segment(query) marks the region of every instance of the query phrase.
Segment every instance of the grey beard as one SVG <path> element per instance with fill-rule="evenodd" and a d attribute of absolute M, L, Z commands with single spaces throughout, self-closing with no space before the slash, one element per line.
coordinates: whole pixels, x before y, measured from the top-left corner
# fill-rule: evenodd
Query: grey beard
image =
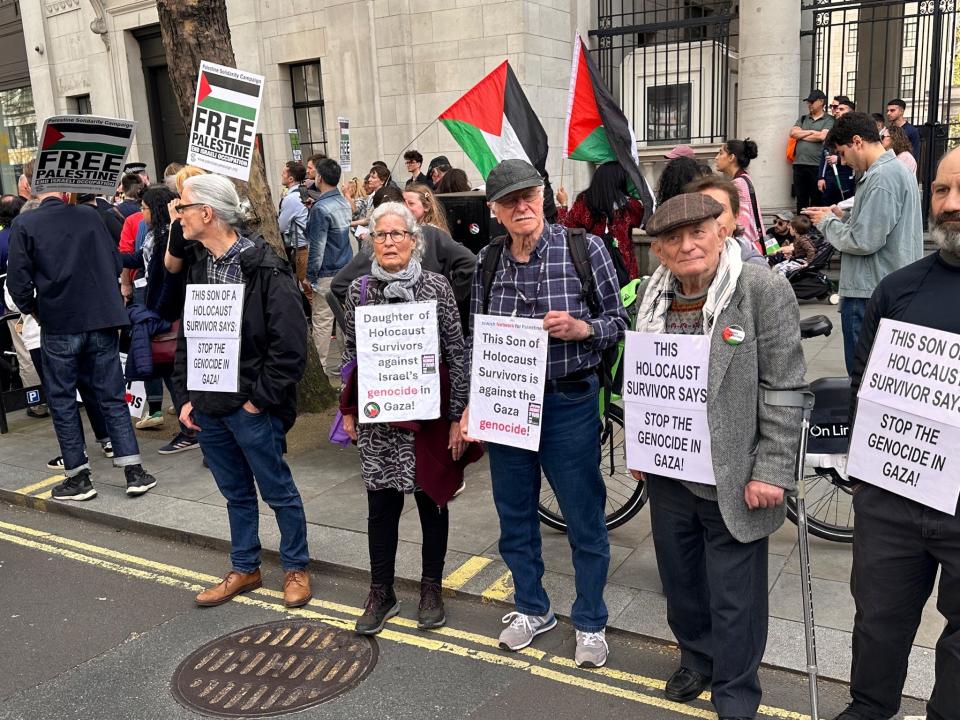
<path fill-rule="evenodd" d="M 930 232 L 931 237 L 937 247 L 955 255 L 960 255 L 960 231 L 956 230 L 948 229 L 943 225 L 934 225 Z"/>

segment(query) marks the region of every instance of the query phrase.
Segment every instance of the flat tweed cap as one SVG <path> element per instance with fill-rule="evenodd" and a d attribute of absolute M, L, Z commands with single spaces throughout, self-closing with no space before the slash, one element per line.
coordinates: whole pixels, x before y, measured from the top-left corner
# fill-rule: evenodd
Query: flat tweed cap
<path fill-rule="evenodd" d="M 682 226 L 695 224 L 705 219 L 718 217 L 723 211 L 723 206 L 711 197 L 698 193 L 685 193 L 673 197 L 666 201 L 658 207 L 646 225 L 646 233 L 651 236 L 658 236 Z"/>

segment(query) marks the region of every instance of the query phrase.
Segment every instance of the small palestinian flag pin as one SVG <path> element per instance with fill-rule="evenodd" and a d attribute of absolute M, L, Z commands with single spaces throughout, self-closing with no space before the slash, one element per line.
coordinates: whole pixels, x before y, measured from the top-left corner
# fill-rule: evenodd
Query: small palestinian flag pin
<path fill-rule="evenodd" d="M 730 345 L 736 346 L 742 343 L 745 338 L 745 331 L 739 326 L 734 325 L 725 328 L 722 333 L 723 341 Z"/>

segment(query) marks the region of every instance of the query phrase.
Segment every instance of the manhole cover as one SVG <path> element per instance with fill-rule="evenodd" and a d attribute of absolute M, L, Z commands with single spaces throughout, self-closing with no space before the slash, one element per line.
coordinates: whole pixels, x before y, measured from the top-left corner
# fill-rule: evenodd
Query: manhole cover
<path fill-rule="evenodd" d="M 378 658 L 378 648 L 374 640 L 315 621 L 303 620 L 287 620 L 249 627 L 210 642 L 189 655 L 175 671 L 172 682 L 173 696 L 186 708 L 208 715 L 223 717 L 269 717 L 298 711 L 330 700 L 352 689 L 371 672 Z"/>

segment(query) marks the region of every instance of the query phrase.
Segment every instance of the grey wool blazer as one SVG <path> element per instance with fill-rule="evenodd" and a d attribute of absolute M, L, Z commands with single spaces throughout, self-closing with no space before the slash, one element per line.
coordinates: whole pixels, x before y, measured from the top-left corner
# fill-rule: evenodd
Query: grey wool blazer
<path fill-rule="evenodd" d="M 719 507 L 724 521 L 734 538 L 742 542 L 750 542 L 769 535 L 783 524 L 786 506 L 751 510 L 746 505 L 744 491 L 748 481 L 755 479 L 792 491 L 796 488 L 794 465 L 798 449 L 801 414 L 800 409 L 770 406 L 764 403 L 762 390 L 806 390 L 805 362 L 800 342 L 798 303 L 788 281 L 768 268 L 745 263 L 729 305 L 717 317 L 711 338 L 707 408 Z M 741 328 L 746 336 L 739 345 L 731 345 L 723 340 L 723 329 L 735 326 Z"/>

